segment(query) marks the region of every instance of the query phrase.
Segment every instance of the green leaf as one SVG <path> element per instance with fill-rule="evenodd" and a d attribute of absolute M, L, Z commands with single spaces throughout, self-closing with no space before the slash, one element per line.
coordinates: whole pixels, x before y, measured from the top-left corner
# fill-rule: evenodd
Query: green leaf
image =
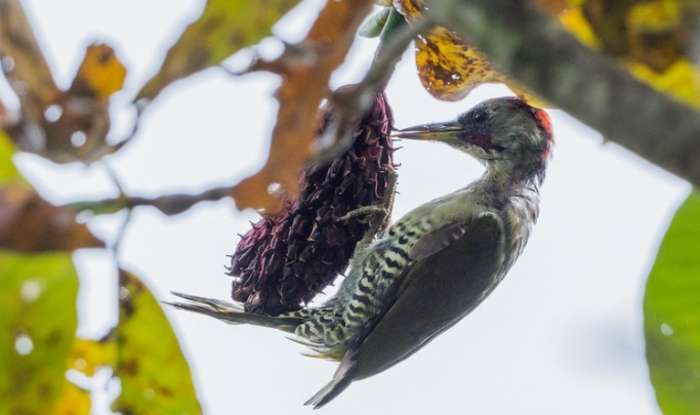
<path fill-rule="evenodd" d="M 158 73 L 147 82 L 138 94 L 136 100 L 152 100 L 167 86 L 171 83 L 201 70 L 218 64 L 238 50 L 255 44 L 271 33 L 271 28 L 278 19 L 298 3 L 298 0 L 269 0 L 265 1 L 247 0 L 208 0 L 202 14 L 196 21 L 189 25 L 179 39 L 170 49 Z"/>
<path fill-rule="evenodd" d="M 150 415 L 193 415 L 202 413 L 197 400 L 189 368 L 173 331 L 159 304 L 143 283 L 132 274 L 122 271 L 120 275 L 120 323 L 116 331 L 117 355 L 116 374 L 120 377 L 122 392 L 114 406 L 114 410 L 129 414 Z"/>
<path fill-rule="evenodd" d="M 381 33 L 385 25 L 389 15 L 392 9 L 391 7 L 387 7 L 381 9 L 373 14 L 365 20 L 361 26 L 358 32 L 361 36 L 368 38 L 373 38 L 378 37 Z"/>
<path fill-rule="evenodd" d="M 67 360 L 72 346 L 77 324 L 75 307 L 78 287 L 78 278 L 69 254 L 20 254 L 0 251 L 0 414 L 48 414 L 59 396 L 63 396 L 66 384 L 65 375 Z"/>
<path fill-rule="evenodd" d="M 694 191 L 676 213 L 663 241 L 647 284 L 644 304 L 646 351 L 652 382 L 655 388 L 657 400 L 664 414 L 700 414 L 700 194 Z"/>

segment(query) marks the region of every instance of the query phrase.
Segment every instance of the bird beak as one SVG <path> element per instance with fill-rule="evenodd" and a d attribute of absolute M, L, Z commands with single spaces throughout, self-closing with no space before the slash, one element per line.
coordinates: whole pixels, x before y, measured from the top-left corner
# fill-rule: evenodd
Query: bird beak
<path fill-rule="evenodd" d="M 400 130 L 393 135 L 397 138 L 449 142 L 457 140 L 460 135 L 465 132 L 465 126 L 456 121 L 451 122 L 424 124 L 415 126 Z"/>

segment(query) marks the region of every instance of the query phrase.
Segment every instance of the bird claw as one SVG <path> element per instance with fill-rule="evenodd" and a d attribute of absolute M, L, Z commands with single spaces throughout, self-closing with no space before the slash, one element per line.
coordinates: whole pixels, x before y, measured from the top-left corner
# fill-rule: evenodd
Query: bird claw
<path fill-rule="evenodd" d="M 369 223 L 376 217 L 385 218 L 388 214 L 388 209 L 381 205 L 371 205 L 365 206 L 352 210 L 344 215 L 337 218 L 338 221 L 342 221 L 344 222 L 353 219 L 360 218 L 361 222 Z"/>

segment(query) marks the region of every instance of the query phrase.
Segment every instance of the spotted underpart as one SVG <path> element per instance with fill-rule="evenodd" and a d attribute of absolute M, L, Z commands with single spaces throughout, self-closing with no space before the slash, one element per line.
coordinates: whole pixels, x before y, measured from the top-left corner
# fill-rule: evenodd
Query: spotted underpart
<path fill-rule="evenodd" d="M 330 303 L 319 308 L 301 310 L 295 313 L 306 322 L 297 327 L 294 334 L 307 342 L 312 348 L 320 353 L 327 354 L 334 349 L 342 349 L 358 335 L 382 313 L 387 305 L 381 302 L 391 290 L 395 289 L 411 259 L 410 252 L 420 238 L 432 229 L 431 219 L 425 218 L 418 220 L 410 217 L 405 220 L 397 223 L 388 230 L 387 236 L 368 249 L 369 254 L 362 255 L 357 268 L 352 270 L 341 286 L 338 293 Z"/>

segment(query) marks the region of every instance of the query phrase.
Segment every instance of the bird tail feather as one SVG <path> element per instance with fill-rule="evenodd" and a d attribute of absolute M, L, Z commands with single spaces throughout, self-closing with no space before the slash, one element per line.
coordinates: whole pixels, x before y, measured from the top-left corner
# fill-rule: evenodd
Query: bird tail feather
<path fill-rule="evenodd" d="M 343 392 L 352 382 L 354 378 L 352 374 L 352 370 L 355 365 L 354 359 L 349 355 L 347 353 L 345 357 L 335 373 L 332 380 L 308 400 L 303 405 L 308 405 L 313 407 L 313 409 L 319 409 Z"/>
<path fill-rule="evenodd" d="M 295 328 L 303 322 L 301 318 L 281 315 L 277 316 L 245 312 L 243 308 L 237 304 L 214 299 L 174 292 L 172 294 L 186 301 L 180 302 L 164 302 L 164 303 L 180 309 L 210 316 L 226 322 L 230 324 L 248 324 L 278 329 L 286 332 L 293 333 Z"/>

